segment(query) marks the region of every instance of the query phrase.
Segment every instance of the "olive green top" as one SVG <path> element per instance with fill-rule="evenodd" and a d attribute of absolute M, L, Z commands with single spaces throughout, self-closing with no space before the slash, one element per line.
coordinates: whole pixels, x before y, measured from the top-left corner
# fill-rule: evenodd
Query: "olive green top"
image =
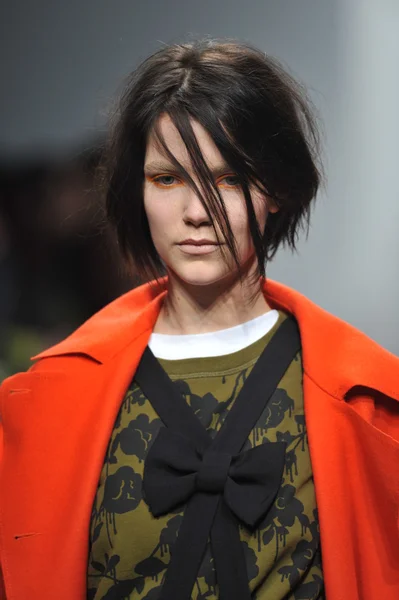
<path fill-rule="evenodd" d="M 98 600 L 117 598 L 129 600 L 157 600 L 163 580 L 184 513 L 176 512 L 157 518 L 152 516 L 142 496 L 142 479 L 146 455 L 163 423 L 133 380 L 119 410 L 106 455 L 93 508 L 90 536 L 90 552 L 88 568 L 88 598 Z M 318 521 L 313 479 L 307 440 L 303 400 L 301 352 L 297 354 L 287 370 L 248 439 L 245 449 L 269 442 L 282 441 L 287 443 L 284 476 L 272 509 L 254 533 L 240 526 L 240 535 L 246 558 L 249 583 L 253 598 L 260 600 L 281 600 L 292 599 L 310 600 L 324 598 Z M 178 360 L 158 360 L 212 438 L 219 431 L 240 390 L 259 356 L 287 315 L 279 310 L 279 319 L 272 329 L 261 339 L 240 351 L 221 356 Z M 192 594 L 192 600 L 219 599 L 211 548 L 209 542 Z"/>

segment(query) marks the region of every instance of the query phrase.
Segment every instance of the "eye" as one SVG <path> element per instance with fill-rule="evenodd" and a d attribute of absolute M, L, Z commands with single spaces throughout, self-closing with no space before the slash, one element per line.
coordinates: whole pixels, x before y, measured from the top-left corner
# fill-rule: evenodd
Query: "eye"
<path fill-rule="evenodd" d="M 167 174 L 163 174 L 165 175 L 160 175 L 152 177 L 150 177 L 150 181 L 152 182 L 156 185 L 160 187 L 173 187 L 181 184 L 181 181 L 174 176 Z"/>
<path fill-rule="evenodd" d="M 238 176 L 234 174 L 229 174 L 222 177 L 218 180 L 218 185 L 225 188 L 234 188 L 239 186 L 240 184 Z"/>

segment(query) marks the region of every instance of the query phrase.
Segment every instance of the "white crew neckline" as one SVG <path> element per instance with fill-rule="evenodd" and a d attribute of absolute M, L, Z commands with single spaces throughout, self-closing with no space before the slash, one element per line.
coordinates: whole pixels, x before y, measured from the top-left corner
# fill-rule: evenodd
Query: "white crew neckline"
<path fill-rule="evenodd" d="M 256 342 L 269 332 L 278 320 L 279 314 L 277 310 L 273 309 L 260 316 L 239 325 L 225 329 L 208 333 L 175 335 L 155 333 L 151 334 L 148 345 L 155 356 L 160 359 L 175 360 L 220 356 L 236 352 Z"/>

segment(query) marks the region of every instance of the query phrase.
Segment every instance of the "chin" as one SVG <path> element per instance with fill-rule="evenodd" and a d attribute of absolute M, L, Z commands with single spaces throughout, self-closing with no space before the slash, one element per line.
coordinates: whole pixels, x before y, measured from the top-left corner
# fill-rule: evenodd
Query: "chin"
<path fill-rule="evenodd" d="M 225 265 L 220 265 L 213 267 L 210 265 L 201 265 L 197 263 L 182 268 L 172 269 L 171 276 L 177 278 L 183 285 L 203 287 L 207 286 L 211 286 L 218 283 L 232 275 L 233 271 L 227 269 Z"/>

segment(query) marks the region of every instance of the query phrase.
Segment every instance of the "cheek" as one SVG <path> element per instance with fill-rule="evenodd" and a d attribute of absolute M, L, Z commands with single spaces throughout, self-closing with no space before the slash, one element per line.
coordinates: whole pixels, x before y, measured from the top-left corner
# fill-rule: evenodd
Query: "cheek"
<path fill-rule="evenodd" d="M 173 208 L 171 202 L 165 202 L 165 198 L 160 198 L 158 194 L 150 191 L 144 193 L 144 208 L 150 228 L 152 232 L 167 227 L 171 220 L 171 216 L 173 212 Z"/>
<path fill-rule="evenodd" d="M 147 217 L 151 230 L 157 230 L 162 228 L 162 226 L 166 226 L 165 219 L 167 219 L 167 213 L 163 215 L 164 211 L 163 212 L 162 208 L 157 208 L 153 206 L 149 206 L 146 210 Z"/>
<path fill-rule="evenodd" d="M 245 199 L 241 198 L 239 204 L 238 202 L 231 205 L 231 209 L 229 211 L 229 221 L 236 236 L 248 238 L 251 239 L 248 216 Z M 252 193 L 251 195 L 256 219 L 262 232 L 263 232 L 268 214 L 267 203 L 265 197 L 259 194 Z"/>

